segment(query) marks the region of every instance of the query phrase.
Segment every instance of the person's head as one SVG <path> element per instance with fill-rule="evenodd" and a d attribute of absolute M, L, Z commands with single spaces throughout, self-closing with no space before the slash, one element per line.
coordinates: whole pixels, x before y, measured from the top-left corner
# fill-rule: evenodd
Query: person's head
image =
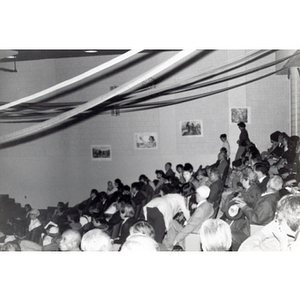
<path fill-rule="evenodd" d="M 190 178 L 191 179 L 193 175 L 193 168 L 191 164 L 187 163 L 184 165 L 183 172 L 183 177 L 187 183 L 188 181 L 189 183 Z"/>
<path fill-rule="evenodd" d="M 266 164 L 260 162 L 254 165 L 254 170 L 258 177 L 259 178 L 261 178 L 268 175 L 268 171 L 269 171 L 267 166 L 266 165 Z"/>
<path fill-rule="evenodd" d="M 206 200 L 209 196 L 210 192 L 210 188 L 208 186 L 204 185 L 203 185 L 199 187 L 198 187 L 196 191 L 198 195 L 197 200 L 197 202 L 200 202 L 202 200 Z"/>
<path fill-rule="evenodd" d="M 149 181 L 148 177 L 146 175 L 142 174 L 139 176 L 139 181 L 145 184 L 147 184 Z"/>
<path fill-rule="evenodd" d="M 256 173 L 249 167 L 246 167 L 242 172 L 241 182 L 244 188 L 247 189 L 251 186 L 257 183 L 258 182 L 258 178 Z"/>
<path fill-rule="evenodd" d="M 165 173 L 161 170 L 156 170 L 155 172 L 157 179 L 160 179 L 165 177 Z"/>
<path fill-rule="evenodd" d="M 32 208 L 30 204 L 25 204 L 24 208 L 26 212 L 27 213 L 32 210 Z"/>
<path fill-rule="evenodd" d="M 279 174 L 283 180 L 287 178 L 287 177 L 290 173 L 289 169 L 285 168 L 280 168 L 278 171 Z"/>
<path fill-rule="evenodd" d="M 212 168 L 209 174 L 209 179 L 213 182 L 214 182 L 220 179 L 221 177 L 220 171 L 218 169 L 214 168 Z"/>
<path fill-rule="evenodd" d="M 79 223 L 80 219 L 80 215 L 79 211 L 75 208 L 71 209 L 70 209 L 67 214 L 68 221 L 71 222 L 75 223 Z"/>
<path fill-rule="evenodd" d="M 120 211 L 120 215 L 123 220 L 134 216 L 135 215 L 135 211 L 132 205 L 131 205 L 127 203 L 125 203 L 123 207 L 122 207 Z"/>
<path fill-rule="evenodd" d="M 238 129 L 242 129 L 241 130 L 246 128 L 246 124 L 244 122 L 240 122 L 236 125 L 240 128 Z"/>
<path fill-rule="evenodd" d="M 167 183 L 169 184 L 163 184 L 161 188 L 161 194 L 162 196 L 165 195 L 173 193 L 174 190 L 171 184 Z"/>
<path fill-rule="evenodd" d="M 276 215 L 276 219 L 277 219 L 280 225 L 285 226 L 287 225 L 289 229 L 293 231 L 293 232 L 297 232 L 299 231 L 300 221 L 300 196 L 298 195 L 287 195 L 280 199 L 280 200 L 277 205 Z"/>
<path fill-rule="evenodd" d="M 196 193 L 194 185 L 190 182 L 185 183 L 182 187 L 182 194 L 184 197 L 188 197 Z"/>
<path fill-rule="evenodd" d="M 74 251 L 79 250 L 79 248 L 81 240 L 81 236 L 79 232 L 75 230 L 71 229 L 69 229 L 64 232 L 63 232 L 59 247 L 60 247 L 60 250 L 65 251 Z"/>
<path fill-rule="evenodd" d="M 111 251 L 112 247 L 112 245 L 110 237 L 100 229 L 92 229 L 83 235 L 81 242 L 81 250 L 84 251 Z"/>
<path fill-rule="evenodd" d="M 125 185 L 123 188 L 122 194 L 125 195 L 130 195 L 131 192 L 130 187 L 129 185 Z"/>
<path fill-rule="evenodd" d="M 220 137 L 221 141 L 224 142 L 227 140 L 227 135 L 225 134 L 221 134 Z"/>
<path fill-rule="evenodd" d="M 123 184 L 122 184 L 121 180 L 117 178 L 116 180 L 115 178 L 115 182 L 113 183 L 115 183 L 115 187 L 118 188 L 122 187 Z"/>
<path fill-rule="evenodd" d="M 96 196 L 97 198 L 98 193 L 99 192 L 95 189 L 92 189 L 90 193 L 90 197 L 94 199 Z"/>
<path fill-rule="evenodd" d="M 98 194 L 98 198 L 99 198 L 101 202 L 105 202 L 108 198 L 108 194 L 105 192 L 103 191 Z"/>
<path fill-rule="evenodd" d="M 109 190 L 112 190 L 114 186 L 113 185 L 112 181 L 108 181 L 107 186 Z"/>
<path fill-rule="evenodd" d="M 156 241 L 152 238 L 148 236 L 141 234 L 136 234 L 128 236 L 128 237 L 123 245 L 122 244 L 121 252 L 141 252 L 145 251 L 146 252 L 150 251 L 152 252 L 159 251 L 159 247 Z"/>
<path fill-rule="evenodd" d="M 280 133 L 280 131 L 277 131 L 273 132 L 270 136 L 270 142 L 273 144 L 278 144 L 279 141 L 278 141 Z"/>
<path fill-rule="evenodd" d="M 176 170 L 180 175 L 183 171 L 183 165 L 182 164 L 178 164 L 176 167 Z"/>
<path fill-rule="evenodd" d="M 170 168 L 171 170 L 172 164 L 169 162 L 167 162 L 165 165 L 165 169 L 167 172 Z"/>
<path fill-rule="evenodd" d="M 139 191 L 140 189 L 140 183 L 139 182 L 135 182 L 131 184 L 131 190 L 133 194 Z"/>
<path fill-rule="evenodd" d="M 133 225 L 132 225 L 129 231 L 130 231 L 130 235 L 140 234 L 148 236 L 154 239 L 155 235 L 154 228 L 146 221 L 145 221 L 142 220 L 137 222 Z"/>
<path fill-rule="evenodd" d="M 31 220 L 35 220 L 39 217 L 40 213 L 37 209 L 33 209 L 28 213 Z"/>
<path fill-rule="evenodd" d="M 231 229 L 227 223 L 220 219 L 209 219 L 204 221 L 200 229 L 200 238 L 203 251 L 227 251 L 231 248 L 232 240 Z"/>
<path fill-rule="evenodd" d="M 18 242 L 16 241 L 12 241 L 8 242 L 1 246 L 1 251 L 21 251 L 21 248 Z"/>
<path fill-rule="evenodd" d="M 271 177 L 268 182 L 267 185 L 267 192 L 271 192 L 273 193 L 277 192 L 282 189 L 283 183 L 283 181 L 281 177 L 277 175 L 276 175 L 272 177 Z"/>

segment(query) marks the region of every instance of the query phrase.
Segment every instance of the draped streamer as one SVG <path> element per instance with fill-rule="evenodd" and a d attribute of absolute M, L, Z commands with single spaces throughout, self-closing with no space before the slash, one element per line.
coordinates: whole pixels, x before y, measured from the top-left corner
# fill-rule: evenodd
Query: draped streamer
<path fill-rule="evenodd" d="M 140 89 L 134 92 L 130 96 L 132 102 L 134 96 L 138 99 L 142 97 L 149 96 L 154 97 L 153 92 L 163 94 L 170 90 L 176 91 L 176 89 L 181 89 L 185 86 L 192 86 L 192 83 L 195 83 L 203 81 L 209 78 L 217 77 L 221 74 L 225 73 L 255 61 L 274 52 L 276 50 L 258 50 L 260 51 L 251 52 L 245 56 L 233 59 L 228 63 L 224 65 L 201 73 L 195 76 L 180 80 L 181 84 L 162 85 L 154 91 L 149 91 L 149 89 Z M 81 102 L 76 103 L 60 103 L 52 104 L 44 103 L 40 104 L 36 103 L 33 105 L 25 103 L 21 104 L 3 112 L 0 111 L 0 122 L 26 122 L 43 121 L 60 113 L 73 108 L 78 105 L 84 104 Z M 7 103 L 0 103 L 4 108 Z M 123 95 L 122 99 L 125 99 Z M 48 115 L 46 114 L 48 109 Z"/>
<path fill-rule="evenodd" d="M 157 66 L 125 84 L 120 86 L 104 95 L 96 98 L 71 110 L 61 114 L 58 116 L 46 121 L 18 131 L 10 134 L 5 135 L 0 138 L 0 144 L 4 144 L 13 141 L 17 139 L 26 137 L 35 133 L 40 132 L 58 125 L 70 118 L 74 116 L 90 109 L 114 97 L 123 93 L 142 86 L 143 82 L 148 79 L 162 73 L 171 67 L 174 66 L 181 61 L 190 57 L 196 50 L 183 50 L 166 61 Z"/>
<path fill-rule="evenodd" d="M 0 111 L 20 104 L 23 103 L 38 99 L 42 97 L 50 94 L 57 91 L 65 88 L 71 85 L 89 77 L 113 66 L 127 59 L 140 52 L 142 50 L 131 50 L 103 64 L 79 75 L 70 79 L 53 86 L 42 91 L 26 97 L 5 104 L 0 106 Z"/>

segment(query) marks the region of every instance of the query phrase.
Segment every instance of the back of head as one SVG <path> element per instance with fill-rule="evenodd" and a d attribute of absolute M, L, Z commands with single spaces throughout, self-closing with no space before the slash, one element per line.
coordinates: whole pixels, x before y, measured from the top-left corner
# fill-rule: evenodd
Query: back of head
<path fill-rule="evenodd" d="M 140 234 L 130 235 L 126 240 L 126 242 L 122 245 L 121 252 L 144 252 L 142 251 L 149 252 L 155 252 L 159 250 L 159 247 L 155 240 L 151 238 L 148 236 Z"/>
<path fill-rule="evenodd" d="M 202 199 L 207 199 L 209 196 L 210 192 L 210 188 L 208 186 L 204 185 L 200 186 L 199 188 L 197 188 L 196 192 L 199 194 Z"/>
<path fill-rule="evenodd" d="M 13 241 L 9 242 L 8 242 L 1 246 L 1 251 L 21 251 L 20 245 L 17 243 L 19 242 Z"/>
<path fill-rule="evenodd" d="M 155 236 L 154 228 L 146 221 L 141 220 L 141 221 L 136 222 L 135 224 L 131 226 L 130 231 L 130 235 L 139 234 L 145 235 L 150 237 L 152 238 L 156 237 Z"/>
<path fill-rule="evenodd" d="M 283 182 L 283 181 L 281 177 L 277 175 L 276 175 L 269 179 L 269 180 L 267 184 L 267 190 L 271 192 L 278 192 L 281 188 L 282 190 Z"/>
<path fill-rule="evenodd" d="M 260 172 L 264 175 L 268 175 L 268 171 L 269 171 L 267 164 L 268 163 L 261 162 L 259 162 L 254 165 L 254 169 L 256 172 Z"/>
<path fill-rule="evenodd" d="M 109 236 L 101 230 L 99 229 L 92 229 L 83 235 L 81 242 L 81 250 L 84 251 L 110 251 L 112 248 L 111 240 Z"/>
<path fill-rule="evenodd" d="M 203 251 L 228 251 L 231 246 L 232 240 L 231 229 L 227 223 L 220 219 L 209 219 L 202 223 L 200 230 L 200 238 Z"/>
<path fill-rule="evenodd" d="M 284 197 L 278 202 L 277 209 L 277 218 L 280 224 L 284 221 L 285 221 L 292 231 L 296 232 L 299 230 L 300 222 L 300 196 L 298 195 L 288 195 Z"/>
<path fill-rule="evenodd" d="M 165 195 L 172 193 L 173 193 L 174 189 L 173 191 L 173 188 L 171 184 L 163 184 L 161 188 L 162 193 Z"/>

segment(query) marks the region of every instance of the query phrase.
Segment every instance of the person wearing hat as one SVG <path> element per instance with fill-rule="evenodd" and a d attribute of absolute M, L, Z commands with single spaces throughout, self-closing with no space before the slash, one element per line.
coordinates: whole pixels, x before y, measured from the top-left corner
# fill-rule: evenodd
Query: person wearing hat
<path fill-rule="evenodd" d="M 30 221 L 27 229 L 26 230 L 26 240 L 32 241 L 38 244 L 42 233 L 44 230 L 40 221 L 38 218 L 40 214 L 40 212 L 36 209 L 32 209 L 32 210 L 28 212 L 27 216 L 31 217 L 30 218 Z"/>
<path fill-rule="evenodd" d="M 166 249 L 170 250 L 174 247 L 172 246 L 179 244 L 182 248 L 184 240 L 189 234 L 194 233 L 198 233 L 203 222 L 208 219 L 212 217 L 213 213 L 214 213 L 213 204 L 207 201 L 210 193 L 210 188 L 204 185 L 196 189 L 197 195 L 196 199 L 197 201 L 197 207 L 192 216 L 188 219 L 187 224 L 183 227 L 176 226 L 176 221 L 173 221 L 172 225 L 172 230 L 169 230 L 168 234 L 162 243 L 168 248 Z"/>
<path fill-rule="evenodd" d="M 241 132 L 240 133 L 239 138 L 237 141 L 238 147 L 239 145 L 235 158 L 235 160 L 238 160 L 243 154 L 246 150 L 247 143 L 250 142 L 250 141 L 247 130 L 246 131 L 246 126 L 244 122 L 239 122 L 237 125 Z"/>

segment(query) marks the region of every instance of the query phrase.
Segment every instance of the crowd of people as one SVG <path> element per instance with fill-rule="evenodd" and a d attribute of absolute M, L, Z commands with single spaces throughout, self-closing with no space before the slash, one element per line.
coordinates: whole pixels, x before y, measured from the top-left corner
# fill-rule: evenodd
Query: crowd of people
<path fill-rule="evenodd" d="M 196 170 L 190 163 L 178 164 L 173 171 L 171 162 L 167 162 L 163 168 L 155 171 L 156 178 L 152 181 L 145 174 L 141 174 L 136 182 L 126 185 L 119 179 L 107 182 L 107 190 L 99 192 L 92 188 L 89 198 L 70 208 L 68 203 L 59 202 L 53 214 L 44 220 L 39 219 L 40 211 L 25 204 L 26 216 L 22 219 L 7 220 L 12 229 L 12 234 L 3 237 L 1 251 L 187 251 L 191 250 L 208 251 L 291 251 L 298 250 L 300 241 L 298 237 L 300 221 L 300 141 L 298 136 L 288 136 L 285 132 L 275 131 L 270 136 L 270 148 L 259 151 L 256 146 L 250 139 L 244 123 L 240 122 L 238 126 L 241 131 L 238 141 L 238 149 L 234 161 L 230 162 L 230 147 L 226 134 L 219 135 L 222 144 L 215 163 L 204 167 L 200 165 Z M 192 236 L 196 241 L 196 247 L 191 249 L 186 240 Z"/>

